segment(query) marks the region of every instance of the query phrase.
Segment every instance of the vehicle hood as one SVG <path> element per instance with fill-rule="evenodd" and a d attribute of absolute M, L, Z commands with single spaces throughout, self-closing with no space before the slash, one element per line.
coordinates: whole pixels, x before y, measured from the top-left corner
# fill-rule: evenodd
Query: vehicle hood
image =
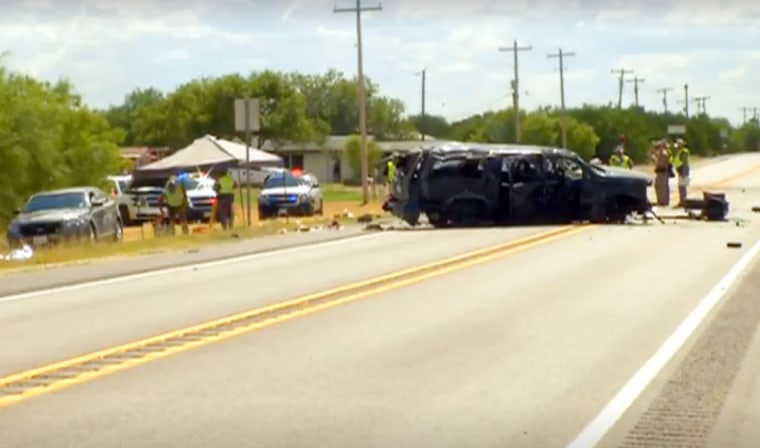
<path fill-rule="evenodd" d="M 615 181 L 619 180 L 624 181 L 630 181 L 651 182 L 652 180 L 650 176 L 636 171 L 614 167 L 604 166 L 604 172 L 598 174 L 603 178 Z"/>
<path fill-rule="evenodd" d="M 282 195 L 286 194 L 290 195 L 307 194 L 310 190 L 309 186 L 303 185 L 302 186 L 276 187 L 272 187 L 261 190 L 260 196 Z"/>
<path fill-rule="evenodd" d="M 186 194 L 188 198 L 199 198 L 216 197 L 216 192 L 212 189 L 207 189 L 203 188 L 205 189 L 200 189 L 188 190 Z"/>
<path fill-rule="evenodd" d="M 74 220 L 84 217 L 88 214 L 88 210 L 73 208 L 68 209 L 61 209 L 45 210 L 29 213 L 23 213 L 17 216 L 13 221 L 16 224 L 30 224 L 46 222 L 54 222 Z"/>

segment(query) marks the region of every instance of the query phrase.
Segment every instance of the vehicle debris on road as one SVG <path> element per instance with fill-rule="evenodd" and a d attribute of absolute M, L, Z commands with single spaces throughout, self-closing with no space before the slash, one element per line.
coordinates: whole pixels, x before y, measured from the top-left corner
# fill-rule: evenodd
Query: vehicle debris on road
<path fill-rule="evenodd" d="M 628 170 L 590 164 L 574 152 L 564 149 L 524 145 L 507 145 L 450 143 L 421 149 L 399 157 L 393 190 L 382 207 L 412 225 L 417 226 L 423 213 L 434 227 L 492 224 L 534 224 L 569 223 L 581 221 L 623 223 L 632 215 L 640 215 L 646 220 L 654 214 L 646 192 L 653 180 L 648 176 Z"/>

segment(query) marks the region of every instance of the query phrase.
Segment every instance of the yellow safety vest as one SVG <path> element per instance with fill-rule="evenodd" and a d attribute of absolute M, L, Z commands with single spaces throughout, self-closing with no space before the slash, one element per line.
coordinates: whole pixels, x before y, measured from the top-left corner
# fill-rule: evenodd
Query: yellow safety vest
<path fill-rule="evenodd" d="M 395 179 L 395 170 L 396 168 L 394 162 L 389 160 L 387 163 L 387 173 L 388 171 L 387 177 L 389 182 L 393 182 Z"/>
<path fill-rule="evenodd" d="M 225 174 L 218 179 L 219 189 L 219 194 L 234 194 L 234 180 L 231 175 Z"/>
<path fill-rule="evenodd" d="M 679 148 L 672 160 L 672 162 L 674 169 L 677 169 L 683 165 L 684 165 L 683 159 L 685 154 L 686 166 L 689 163 L 690 151 L 686 146 Z"/>
<path fill-rule="evenodd" d="M 179 207 L 183 205 L 184 199 L 184 187 L 178 182 L 174 184 L 174 191 L 169 187 L 173 184 L 167 183 L 165 189 L 166 203 L 171 207 Z"/>
<path fill-rule="evenodd" d="M 610 164 L 611 166 L 627 168 L 628 169 L 632 169 L 633 163 L 629 156 L 624 154 L 622 158 L 616 154 L 613 154 L 610 158 Z"/>

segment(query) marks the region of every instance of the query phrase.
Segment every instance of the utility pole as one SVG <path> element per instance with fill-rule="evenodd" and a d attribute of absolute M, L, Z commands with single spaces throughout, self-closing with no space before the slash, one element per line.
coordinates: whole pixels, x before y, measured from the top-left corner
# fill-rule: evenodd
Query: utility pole
<path fill-rule="evenodd" d="M 748 111 L 752 108 L 745 106 L 739 108 L 742 112 L 743 120 L 743 124 L 746 124 L 747 122 L 747 115 Z"/>
<path fill-rule="evenodd" d="M 514 64 L 514 78 L 511 84 L 512 89 L 513 107 L 515 118 L 515 135 L 516 143 L 520 143 L 521 137 L 520 115 L 519 100 L 519 88 L 518 53 L 521 51 L 531 51 L 533 46 L 526 46 L 520 47 L 515 39 L 512 47 L 500 47 L 499 52 L 513 52 Z"/>
<path fill-rule="evenodd" d="M 668 107 L 667 96 L 668 92 L 672 91 L 674 89 L 669 87 L 668 87 L 666 88 L 662 88 L 657 90 L 657 92 L 662 94 L 663 98 L 662 103 L 663 103 L 664 111 L 667 115 L 668 111 Z"/>
<path fill-rule="evenodd" d="M 627 82 L 631 83 L 631 81 L 634 85 L 634 96 L 635 106 L 638 110 L 639 106 L 639 85 L 640 83 L 644 83 L 646 80 L 642 78 L 638 78 L 638 76 L 634 76 L 634 78 L 625 82 Z"/>
<path fill-rule="evenodd" d="M 334 7 L 334 13 L 355 13 L 356 17 L 357 55 L 358 79 L 358 91 L 359 123 L 361 138 L 361 148 L 360 152 L 362 185 L 363 205 L 366 205 L 369 201 L 369 188 L 368 184 L 369 168 L 367 142 L 367 118 L 366 95 L 366 88 L 364 78 L 361 22 L 361 12 L 382 11 L 382 4 L 370 7 L 362 7 L 361 0 L 356 0 L 355 7 L 349 8 L 342 8 Z"/>
<path fill-rule="evenodd" d="M 701 96 L 703 97 L 698 97 L 694 98 L 694 100 L 697 104 L 697 111 L 698 115 L 700 113 L 707 114 L 706 107 L 706 101 L 710 99 L 710 96 Z"/>
<path fill-rule="evenodd" d="M 567 148 L 567 117 L 565 108 L 564 69 L 564 58 L 569 57 L 576 56 L 576 53 L 572 52 L 564 52 L 560 47 L 558 53 L 546 55 L 549 58 L 558 58 L 559 66 L 560 82 L 561 104 L 561 111 L 562 115 L 561 120 L 562 144 L 563 148 Z"/>
<path fill-rule="evenodd" d="M 425 68 L 416 74 L 421 77 L 421 103 L 420 126 L 420 135 L 421 141 L 425 141 L 425 135 L 424 128 L 426 112 L 425 110 L 426 102 L 426 74 L 427 68 Z"/>
<path fill-rule="evenodd" d="M 685 116 L 688 120 L 689 116 L 689 98 L 688 87 L 688 83 L 685 83 L 684 86 L 684 100 L 683 100 Z"/>
<path fill-rule="evenodd" d="M 618 88 L 619 92 L 618 97 L 618 109 L 622 108 L 622 99 L 624 84 L 624 78 L 626 74 L 631 74 L 635 73 L 631 70 L 625 69 L 614 69 L 610 72 L 618 76 Z"/>

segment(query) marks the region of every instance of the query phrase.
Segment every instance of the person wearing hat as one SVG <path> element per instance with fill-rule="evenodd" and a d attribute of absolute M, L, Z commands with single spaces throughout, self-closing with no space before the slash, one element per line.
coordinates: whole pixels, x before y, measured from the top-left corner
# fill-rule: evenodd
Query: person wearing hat
<path fill-rule="evenodd" d="M 690 183 L 690 152 L 683 139 L 679 138 L 675 142 L 672 158 L 672 164 L 678 176 L 679 207 L 684 207 L 687 196 L 689 183 Z"/>
<path fill-rule="evenodd" d="M 189 234 L 189 228 L 187 220 L 187 212 L 188 200 L 185 188 L 180 178 L 176 176 L 172 175 L 167 182 L 164 189 L 165 200 L 168 211 L 168 221 L 173 233 L 175 223 L 178 219 L 182 227 L 183 234 Z"/>
<path fill-rule="evenodd" d="M 613 167 L 628 169 L 633 169 L 633 164 L 632 160 L 626 153 L 625 155 L 624 145 L 620 144 L 614 151 L 612 155 L 609 160 L 609 165 Z"/>
<path fill-rule="evenodd" d="M 669 171 L 670 163 L 670 157 L 666 145 L 663 141 L 656 141 L 653 145 L 650 155 L 652 162 L 655 167 L 655 184 L 654 186 L 658 205 L 663 206 L 669 205 L 670 201 Z"/>
<path fill-rule="evenodd" d="M 224 169 L 216 179 L 215 188 L 217 195 L 218 219 L 221 224 L 223 229 L 227 230 L 232 228 L 234 220 L 234 194 L 236 185 L 229 169 Z"/>

